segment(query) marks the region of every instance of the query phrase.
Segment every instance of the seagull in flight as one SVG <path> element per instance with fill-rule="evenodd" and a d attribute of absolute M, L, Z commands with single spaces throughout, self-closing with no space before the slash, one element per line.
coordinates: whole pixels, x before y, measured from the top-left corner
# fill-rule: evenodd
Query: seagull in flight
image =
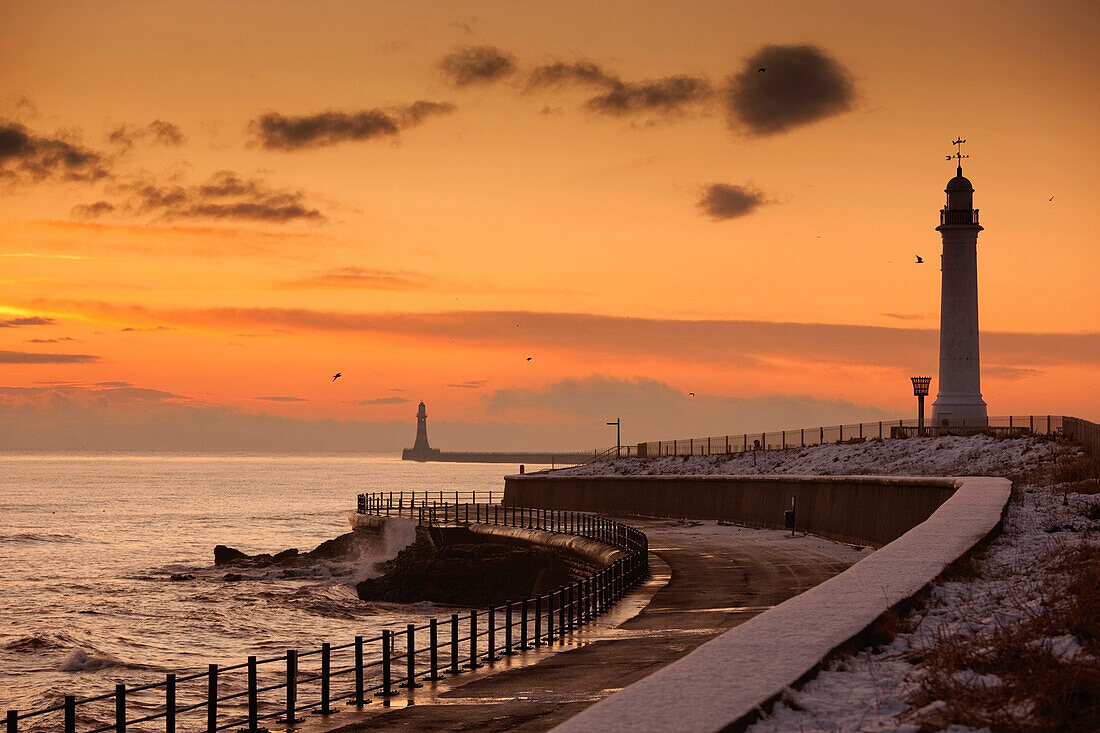
<path fill-rule="evenodd" d="M 921 264 L 925 261 L 923 259 L 920 255 L 916 255 L 916 264 Z"/>
<path fill-rule="evenodd" d="M 758 68 L 758 72 L 765 72 L 767 68 L 763 67 L 759 67 L 761 68 Z"/>
<path fill-rule="evenodd" d="M 533 357 L 528 356 L 526 359 L 527 362 L 531 361 Z"/>
<path fill-rule="evenodd" d="M 338 372 L 332 377 L 332 381 L 334 381 L 342 376 L 342 373 Z"/>
<path fill-rule="evenodd" d="M 1052 202 L 1054 198 L 1054 196 L 1052 196 L 1047 200 L 1050 202 Z"/>

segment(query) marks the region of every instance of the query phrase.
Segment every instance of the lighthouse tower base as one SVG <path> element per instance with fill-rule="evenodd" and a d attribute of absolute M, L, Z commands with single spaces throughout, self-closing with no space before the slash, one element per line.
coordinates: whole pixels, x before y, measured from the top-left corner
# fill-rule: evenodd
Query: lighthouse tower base
<path fill-rule="evenodd" d="M 931 428 L 959 428 L 986 427 L 988 423 L 987 405 L 979 396 L 976 402 L 973 395 L 949 395 L 939 394 L 933 406 Z"/>

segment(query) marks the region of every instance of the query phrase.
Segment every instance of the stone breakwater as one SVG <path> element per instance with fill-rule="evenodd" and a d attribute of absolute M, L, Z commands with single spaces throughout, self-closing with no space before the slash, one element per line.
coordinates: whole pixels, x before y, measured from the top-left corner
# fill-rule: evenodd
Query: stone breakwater
<path fill-rule="evenodd" d="M 467 532 L 438 547 L 427 531 L 420 531 L 416 541 L 392 560 L 380 565 L 383 575 L 360 582 L 355 588 L 361 600 L 406 603 L 427 601 L 451 605 L 474 606 L 502 605 L 510 600 L 545 593 L 571 582 L 570 560 L 564 553 L 543 547 L 507 544 Z"/>

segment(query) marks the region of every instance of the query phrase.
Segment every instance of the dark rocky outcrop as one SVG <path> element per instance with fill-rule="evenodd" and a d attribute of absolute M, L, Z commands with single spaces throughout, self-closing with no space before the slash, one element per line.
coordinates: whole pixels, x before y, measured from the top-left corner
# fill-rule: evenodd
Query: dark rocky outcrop
<path fill-rule="evenodd" d="M 291 548 L 272 555 L 265 553 L 254 555 L 249 555 L 237 549 L 223 545 L 217 545 L 214 549 L 214 566 L 266 567 L 270 566 L 295 567 L 302 567 L 320 560 L 339 561 L 350 561 L 359 557 L 372 542 L 377 542 L 377 536 L 361 531 L 353 531 L 324 542 L 310 552 L 300 553 L 298 549 Z"/>
<path fill-rule="evenodd" d="M 359 582 L 357 592 L 361 600 L 405 603 L 428 601 L 451 605 L 485 606 L 553 590 L 570 582 L 569 565 L 564 556 L 552 550 L 532 546 L 505 544 L 488 541 L 453 544 L 438 548 L 421 532 L 416 542 L 400 552 L 396 558 L 381 565 L 383 576 Z"/>

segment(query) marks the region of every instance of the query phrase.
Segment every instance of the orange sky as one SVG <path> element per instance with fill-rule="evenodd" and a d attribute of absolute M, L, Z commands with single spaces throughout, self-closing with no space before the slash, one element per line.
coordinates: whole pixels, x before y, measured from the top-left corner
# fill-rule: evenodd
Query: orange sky
<path fill-rule="evenodd" d="M 633 2 L 607 3 L 302 2 L 5 3 L 0 16 L 0 425 L 14 426 L 31 411 L 44 420 L 71 420 L 81 399 L 113 411 L 209 408 L 301 418 L 411 423 L 416 400 L 426 400 L 433 420 L 462 424 L 531 422 L 575 427 L 552 437 L 570 448 L 608 442 L 598 420 L 633 414 L 626 441 L 678 437 L 658 431 L 730 432 L 907 415 L 914 410 L 908 376 L 937 373 L 939 210 L 952 169 L 950 140 L 961 134 L 984 230 L 978 241 L 984 394 L 991 415 L 1053 413 L 1100 419 L 1098 196 L 1098 7 L 1092 2 L 850 3 Z M 637 407 L 656 388 L 685 396 L 667 415 Z M 149 390 L 136 405 L 120 389 Z"/>

